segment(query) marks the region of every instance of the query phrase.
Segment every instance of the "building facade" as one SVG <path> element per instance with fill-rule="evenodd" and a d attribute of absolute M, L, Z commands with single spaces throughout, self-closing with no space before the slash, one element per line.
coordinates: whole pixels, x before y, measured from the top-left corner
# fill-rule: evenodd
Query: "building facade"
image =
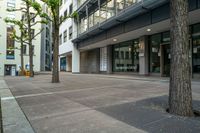
<path fill-rule="evenodd" d="M 60 27 L 59 42 L 59 51 L 60 67 L 60 71 L 66 71 L 71 72 L 72 70 L 72 57 L 73 45 L 72 41 L 74 33 L 73 28 L 73 19 L 69 18 L 70 19 L 67 19 L 62 23 Z M 73 0 L 61 0 L 60 13 L 60 17 L 63 17 L 68 16 L 73 13 Z"/>
<path fill-rule="evenodd" d="M 15 30 L 17 35 L 20 35 L 20 31 L 19 31 L 18 27 L 11 24 L 6 24 L 4 21 L 5 18 L 15 19 L 17 20 L 21 20 L 24 13 L 22 12 L 7 12 L 8 7 L 9 8 L 14 8 L 18 9 L 22 7 L 23 5 L 22 1 L 20 0 L 2 0 L 4 1 L 0 1 L 0 13 L 1 11 L 0 18 L 1 16 L 0 23 L 1 26 L 0 31 L 0 35 L 1 33 L 0 40 L 0 74 L 1 76 L 8 75 L 16 75 L 16 72 L 20 70 L 21 61 L 20 56 L 20 43 L 17 42 L 10 37 L 10 34 L 12 34 L 12 31 Z M 46 63 L 43 63 L 43 56 L 46 52 L 43 47 L 45 43 L 41 42 L 43 41 L 45 36 L 44 31 L 46 34 L 46 29 L 44 29 L 43 33 L 38 35 L 33 41 L 33 47 L 34 54 L 33 58 L 34 70 L 36 72 L 46 69 L 42 69 L 46 67 Z M 29 53 L 28 49 L 29 49 L 27 44 L 24 44 L 24 50 L 23 48 L 24 58 L 24 64 L 25 69 L 29 69 L 29 57 L 28 53 Z M 36 24 L 33 29 L 32 33 L 35 34 L 39 32 L 44 26 L 43 24 Z M 42 19 L 38 17 L 36 17 L 34 21 L 37 21 Z M 50 38 L 48 38 L 49 40 L 50 49 L 51 47 L 52 44 Z M 51 57 L 51 55 L 49 57 L 47 62 L 51 62 Z M 51 63 L 48 66 L 48 70 L 51 69 Z M 51 54 L 51 52 L 51 48 L 49 52 Z M 43 5 L 42 1 L 40 4 Z"/>
<path fill-rule="evenodd" d="M 127 74 L 150 75 L 169 76 L 170 68 L 170 57 L 171 59 L 170 50 L 170 9 L 169 0 L 96 0 L 82 0 L 74 2 L 75 7 L 74 11 L 78 12 L 79 16 L 77 20 L 74 20 L 74 28 L 76 27 L 77 35 L 73 38 L 74 58 L 72 65 L 72 69 L 74 68 L 74 72 L 87 73 L 123 73 Z M 200 0 L 189 0 L 189 9 L 190 45 L 190 55 L 193 77 L 200 77 L 200 4 Z"/>

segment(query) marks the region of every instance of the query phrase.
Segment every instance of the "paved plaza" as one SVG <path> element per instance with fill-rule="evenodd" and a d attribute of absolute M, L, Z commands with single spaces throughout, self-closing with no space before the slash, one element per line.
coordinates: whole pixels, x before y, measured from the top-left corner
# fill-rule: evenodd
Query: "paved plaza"
<path fill-rule="evenodd" d="M 61 82 L 57 84 L 50 83 L 51 79 L 51 75 L 47 74 L 43 75 L 37 75 L 33 78 L 21 77 L 6 77 L 4 78 L 12 94 L 15 98 L 30 125 L 34 132 L 39 133 L 143 133 L 147 132 L 154 133 L 196 133 L 200 132 L 200 118 L 187 118 L 170 115 L 166 112 L 168 97 L 168 89 L 169 83 L 167 78 L 153 77 L 142 77 L 131 75 L 127 76 L 115 75 L 78 74 L 61 73 L 60 78 Z M 192 81 L 193 97 L 193 105 L 196 110 L 200 110 L 200 81 Z"/>

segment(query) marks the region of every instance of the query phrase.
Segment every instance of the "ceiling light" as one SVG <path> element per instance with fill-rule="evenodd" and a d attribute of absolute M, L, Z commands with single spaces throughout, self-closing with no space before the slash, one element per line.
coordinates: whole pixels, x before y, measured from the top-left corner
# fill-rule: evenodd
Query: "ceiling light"
<path fill-rule="evenodd" d="M 152 29 L 147 29 L 148 32 L 152 31 L 150 30 Z"/>
<path fill-rule="evenodd" d="M 112 40 L 115 42 L 118 40 L 115 38 Z"/>

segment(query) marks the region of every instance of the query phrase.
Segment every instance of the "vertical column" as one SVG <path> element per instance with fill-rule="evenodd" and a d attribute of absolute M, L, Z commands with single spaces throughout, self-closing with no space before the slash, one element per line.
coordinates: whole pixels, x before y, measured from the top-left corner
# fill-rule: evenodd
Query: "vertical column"
<path fill-rule="evenodd" d="M 80 51 L 78 49 L 76 44 L 73 45 L 72 54 L 72 73 L 80 73 Z"/>
<path fill-rule="evenodd" d="M 149 58 L 148 41 L 148 36 L 142 36 L 141 38 L 140 36 L 139 42 L 140 46 L 139 61 L 139 68 L 140 66 L 139 73 L 141 75 L 149 75 L 149 60 L 148 56 Z"/>
<path fill-rule="evenodd" d="M 58 71 L 60 71 L 61 62 L 60 64 L 60 62 L 61 56 L 59 56 L 58 60 L 58 64 L 59 68 L 58 66 Z"/>
<path fill-rule="evenodd" d="M 96 51 L 96 73 L 100 73 L 100 48 L 97 48 Z"/>
<path fill-rule="evenodd" d="M 110 46 L 107 46 L 107 74 L 112 74 L 112 45 L 108 45 Z"/>

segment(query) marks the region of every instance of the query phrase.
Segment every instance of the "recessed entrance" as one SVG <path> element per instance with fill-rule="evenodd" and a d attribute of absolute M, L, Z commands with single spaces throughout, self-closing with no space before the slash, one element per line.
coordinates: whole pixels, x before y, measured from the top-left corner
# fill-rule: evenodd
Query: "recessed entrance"
<path fill-rule="evenodd" d="M 5 65 L 5 76 L 15 76 L 16 72 L 16 65 Z"/>
<path fill-rule="evenodd" d="M 161 76 L 165 77 L 169 77 L 170 75 L 170 61 L 171 57 L 170 50 L 170 44 L 168 43 L 166 44 L 161 44 L 160 47 L 160 51 L 161 49 L 160 53 L 161 57 L 160 55 L 160 63 L 161 69 L 160 73 L 161 71 Z"/>

